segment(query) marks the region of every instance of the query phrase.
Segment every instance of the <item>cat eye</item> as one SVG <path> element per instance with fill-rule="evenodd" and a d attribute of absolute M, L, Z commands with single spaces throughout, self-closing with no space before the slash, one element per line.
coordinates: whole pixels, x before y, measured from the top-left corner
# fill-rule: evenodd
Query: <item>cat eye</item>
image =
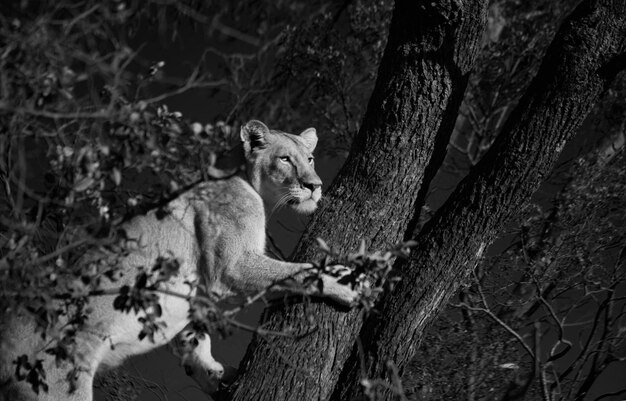
<path fill-rule="evenodd" d="M 279 160 L 284 163 L 290 163 L 290 157 L 288 156 L 282 156 L 284 157 L 279 157 Z"/>
<path fill-rule="evenodd" d="M 311 164 L 313 164 L 314 160 L 314 159 L 313 157 L 309 157 L 308 159 L 308 163 Z"/>

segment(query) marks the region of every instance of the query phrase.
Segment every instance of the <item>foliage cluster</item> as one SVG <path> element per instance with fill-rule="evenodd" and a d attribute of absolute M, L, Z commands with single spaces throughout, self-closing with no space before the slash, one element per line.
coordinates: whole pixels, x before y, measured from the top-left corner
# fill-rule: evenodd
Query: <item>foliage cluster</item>
<path fill-rule="evenodd" d="M 100 284 L 103 278 L 114 280 L 118 277 L 116 260 L 129 252 L 119 227 L 127 219 L 152 207 L 164 204 L 181 190 L 199 180 L 208 178 L 215 151 L 223 147 L 233 127 L 223 123 L 191 125 L 178 113 L 159 103 L 173 93 L 165 91 L 155 95 L 152 88 L 156 84 L 171 86 L 162 72 L 163 62 L 144 63 L 129 45 L 127 23 L 143 6 L 119 1 L 44 2 L 6 2 L 0 15 L 0 298 L 2 320 L 19 310 L 30 312 L 36 319 L 38 332 L 47 342 L 46 353 L 54 355 L 58 363 L 71 362 L 77 367 L 68 380 L 73 381 L 83 368 L 80 356 L 75 354 L 75 335 L 90 315 L 89 298 L 101 295 Z M 125 311 L 149 310 L 143 320 L 144 330 L 137 335 L 151 338 L 159 327 L 160 308 L 153 290 L 174 271 L 177 262 L 164 259 L 144 268 L 133 287 L 122 287 L 113 307 Z M 36 391 L 46 386 L 41 361 L 16 360 L 17 378 L 28 380 Z M 192 87 L 212 85 L 211 76 L 198 68 L 183 84 L 174 88 L 173 94 Z"/>
<path fill-rule="evenodd" d="M 264 8 L 254 2 L 126 2 L 121 0 L 66 2 L 12 2 L 1 5 L 0 22 L 0 288 L 1 317 L 24 309 L 37 318 L 38 334 L 47 340 L 46 353 L 54 355 L 59 363 L 70 362 L 77 366 L 68 379 L 74 381 L 84 365 L 75 351 L 75 335 L 90 316 L 89 298 L 106 294 L 99 287 L 103 279 L 117 280 L 117 260 L 133 249 L 119 229 L 123 222 L 151 208 L 160 207 L 198 180 L 219 178 L 221 172 L 212 167 L 217 153 L 227 149 L 240 119 L 237 112 L 268 114 L 271 122 L 288 124 L 325 114 L 329 133 L 353 133 L 368 91 L 365 81 L 370 83 L 385 41 L 381 36 L 392 2 L 377 2 L 373 8 L 360 1 L 345 6 L 271 1 Z M 187 21 L 243 43 L 248 53 L 226 54 L 215 49 L 208 50 L 185 78 L 169 76 L 163 61 L 146 59 L 137 40 L 154 24 L 175 43 Z M 149 342 L 163 324 L 157 294 L 164 291 L 161 284 L 177 271 L 178 261 L 164 255 L 151 266 L 142 266 L 132 286 L 125 285 L 115 290 L 114 308 L 129 313 L 145 312 L 140 318 L 144 329 L 137 335 Z M 171 111 L 164 101 L 197 89 L 227 92 L 231 109 L 226 122 L 190 122 L 178 111 Z M 366 273 L 374 280 L 362 302 L 369 307 L 386 278 L 391 257 L 402 252 L 400 248 L 387 254 L 374 255 L 362 250 L 349 265 L 361 266 L 360 276 L 348 275 L 349 284 L 364 286 Z M 215 298 L 205 294 L 190 300 L 190 315 L 199 336 L 209 331 L 228 332 L 236 310 L 225 313 L 217 308 Z M 17 359 L 17 377 L 28 381 L 36 392 L 47 387 L 40 360 Z M 324 262 L 317 273 L 340 274 Z M 332 32 L 343 30 L 351 40 L 338 40 Z M 312 277 L 312 286 L 322 282 Z"/>

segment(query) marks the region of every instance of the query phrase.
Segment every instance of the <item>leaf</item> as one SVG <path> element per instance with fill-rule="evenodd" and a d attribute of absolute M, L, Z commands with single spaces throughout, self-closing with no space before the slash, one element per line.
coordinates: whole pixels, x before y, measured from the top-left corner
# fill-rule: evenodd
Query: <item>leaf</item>
<path fill-rule="evenodd" d="M 344 285 L 352 284 L 356 282 L 356 280 L 353 274 L 348 274 L 343 276 L 337 280 L 337 283 Z"/>
<path fill-rule="evenodd" d="M 408 240 L 403 243 L 403 247 L 412 248 L 417 246 L 418 244 L 418 242 L 414 240 Z"/>
<path fill-rule="evenodd" d="M 560 351 L 551 355 L 550 356 L 546 362 L 550 362 L 558 359 L 562 357 L 569 352 L 569 351 L 572 347 L 571 343 L 570 342 L 565 340 L 561 340 L 559 343 L 564 344 L 564 348 Z"/>
<path fill-rule="evenodd" d="M 16 365 L 15 370 L 15 375 L 18 379 L 19 380 L 23 380 L 26 376 L 22 373 L 22 369 L 27 370 L 27 371 L 31 369 L 31 365 L 28 361 L 28 356 L 24 354 L 20 356 L 12 363 Z"/>
<path fill-rule="evenodd" d="M 317 239 L 316 237 L 317 244 L 321 251 L 325 252 L 325 253 L 329 254 L 331 253 L 331 249 L 326 242 L 322 239 L 318 237 Z"/>
<path fill-rule="evenodd" d="M 119 186 L 121 182 L 122 178 L 122 176 L 121 172 L 118 168 L 114 167 L 112 170 L 111 174 L 111 178 L 113 182 L 114 182 L 116 186 Z"/>
<path fill-rule="evenodd" d="M 94 182 L 94 179 L 90 177 L 83 177 L 83 178 L 76 182 L 73 187 L 74 191 L 78 192 L 82 192 L 89 188 Z"/>
<path fill-rule="evenodd" d="M 324 288 L 323 279 L 322 281 L 321 279 L 317 281 L 317 286 L 320 293 L 323 293 Z"/>
<path fill-rule="evenodd" d="M 155 212 L 155 217 L 159 220 L 161 220 L 171 214 L 171 211 L 166 206 L 158 208 Z"/>
<path fill-rule="evenodd" d="M 135 286 L 136 288 L 141 289 L 145 288 L 147 283 L 148 277 L 148 276 L 144 271 L 137 276 Z"/>
<path fill-rule="evenodd" d="M 120 310 L 125 311 L 125 307 L 127 303 L 128 297 L 125 295 L 119 295 L 114 299 L 113 306 L 115 310 Z"/>

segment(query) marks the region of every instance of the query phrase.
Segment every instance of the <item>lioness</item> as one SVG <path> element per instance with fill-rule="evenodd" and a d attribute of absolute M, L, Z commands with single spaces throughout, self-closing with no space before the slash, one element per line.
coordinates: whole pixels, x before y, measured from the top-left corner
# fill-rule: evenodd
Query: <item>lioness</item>
<path fill-rule="evenodd" d="M 208 292 L 226 295 L 234 293 L 249 294 L 263 289 L 280 280 L 311 268 L 310 264 L 277 261 L 264 255 L 266 213 L 278 205 L 286 204 L 297 212 L 310 213 L 315 210 L 321 195 L 321 181 L 314 169 L 312 153 L 317 143 L 316 131 L 312 127 L 297 135 L 271 130 L 262 122 L 252 120 L 242 127 L 241 132 L 246 171 L 227 179 L 202 182 L 167 204 L 168 213 L 163 217 L 154 210 L 130 220 L 124 227 L 128 238 L 136 239 L 137 245 L 122 261 L 121 269 L 126 273 L 123 280 L 108 284 L 116 289 L 122 284 L 131 284 L 139 266 L 152 266 L 159 256 L 175 257 L 181 264 L 178 274 L 168 280 L 164 287 L 173 293 L 190 294 L 189 282 L 197 281 L 205 286 Z M 146 352 L 168 342 L 180 334 L 189 322 L 188 315 L 189 304 L 185 298 L 160 294 L 161 319 L 168 325 L 155 333 L 154 342 L 137 339 L 142 327 L 135 313 L 122 313 L 111 308 L 114 295 L 93 297 L 90 302 L 91 312 L 86 329 L 77 334 L 77 354 L 88 363 L 88 370 L 79 374 L 75 390 L 71 393 L 67 379 L 68 368 L 56 368 L 52 357 L 44 353 L 46 346 L 34 332 L 34 322 L 24 318 L 15 318 L 2 324 L 0 367 L 0 398 L 7 400 L 91 400 L 94 375 L 98 369 L 119 365 L 126 357 Z M 43 359 L 49 391 L 36 395 L 25 381 L 15 381 L 13 360 L 25 353 L 30 360 Z M 206 334 L 187 361 L 209 371 L 210 377 L 204 388 L 210 390 L 215 388 L 224 372 L 223 366 L 212 358 L 210 339 Z M 357 295 L 352 289 L 338 283 L 336 278 L 322 275 L 324 295 L 344 304 L 351 304 Z"/>

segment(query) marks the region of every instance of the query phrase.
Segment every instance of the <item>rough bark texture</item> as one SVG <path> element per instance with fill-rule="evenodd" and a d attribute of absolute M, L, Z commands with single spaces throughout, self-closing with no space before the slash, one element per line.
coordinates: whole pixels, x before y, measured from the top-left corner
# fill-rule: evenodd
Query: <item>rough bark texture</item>
<path fill-rule="evenodd" d="M 377 81 L 360 130 L 347 161 L 328 192 L 324 206 L 315 216 L 296 251 L 296 260 L 311 260 L 318 253 L 314 239 L 319 236 L 338 249 L 356 249 L 362 237 L 371 248 L 381 248 L 401 240 L 414 211 L 413 205 L 438 137 L 447 143 L 467 82 L 468 75 L 477 53 L 486 15 L 486 0 L 461 1 L 457 0 L 436 1 L 396 0 L 388 42 L 379 70 Z M 242 372 L 233 395 L 234 400 L 323 400 L 329 397 L 362 323 L 357 311 L 346 312 L 324 303 L 283 307 L 266 312 L 267 329 L 278 331 L 291 330 L 298 338 L 256 337 L 240 368 Z M 312 316 L 312 323 L 305 316 Z"/>
<path fill-rule="evenodd" d="M 382 299 L 379 308 L 382 319 L 373 317 L 367 320 L 361 332 L 363 356 L 354 348 L 340 379 L 341 385 L 333 395 L 334 400 L 359 400 L 362 389 L 359 383 L 363 377 L 375 378 L 387 376 L 386 364 L 391 361 L 400 371 L 414 354 L 425 327 L 458 288 L 459 284 L 475 266 L 486 248 L 491 244 L 508 220 L 533 193 L 550 170 L 565 142 L 580 125 L 599 96 L 624 64 L 623 54 L 626 49 L 626 4 L 621 0 L 584 0 L 564 23 L 550 47 L 537 76 L 503 128 L 502 132 L 488 153 L 459 185 L 449 199 L 422 231 L 418 239 L 419 244 L 409 263 L 402 265 L 403 279 L 395 291 Z M 381 390 L 376 399 L 389 398 L 388 390 Z M 365 367 L 359 365 L 360 357 L 365 359 Z"/>

